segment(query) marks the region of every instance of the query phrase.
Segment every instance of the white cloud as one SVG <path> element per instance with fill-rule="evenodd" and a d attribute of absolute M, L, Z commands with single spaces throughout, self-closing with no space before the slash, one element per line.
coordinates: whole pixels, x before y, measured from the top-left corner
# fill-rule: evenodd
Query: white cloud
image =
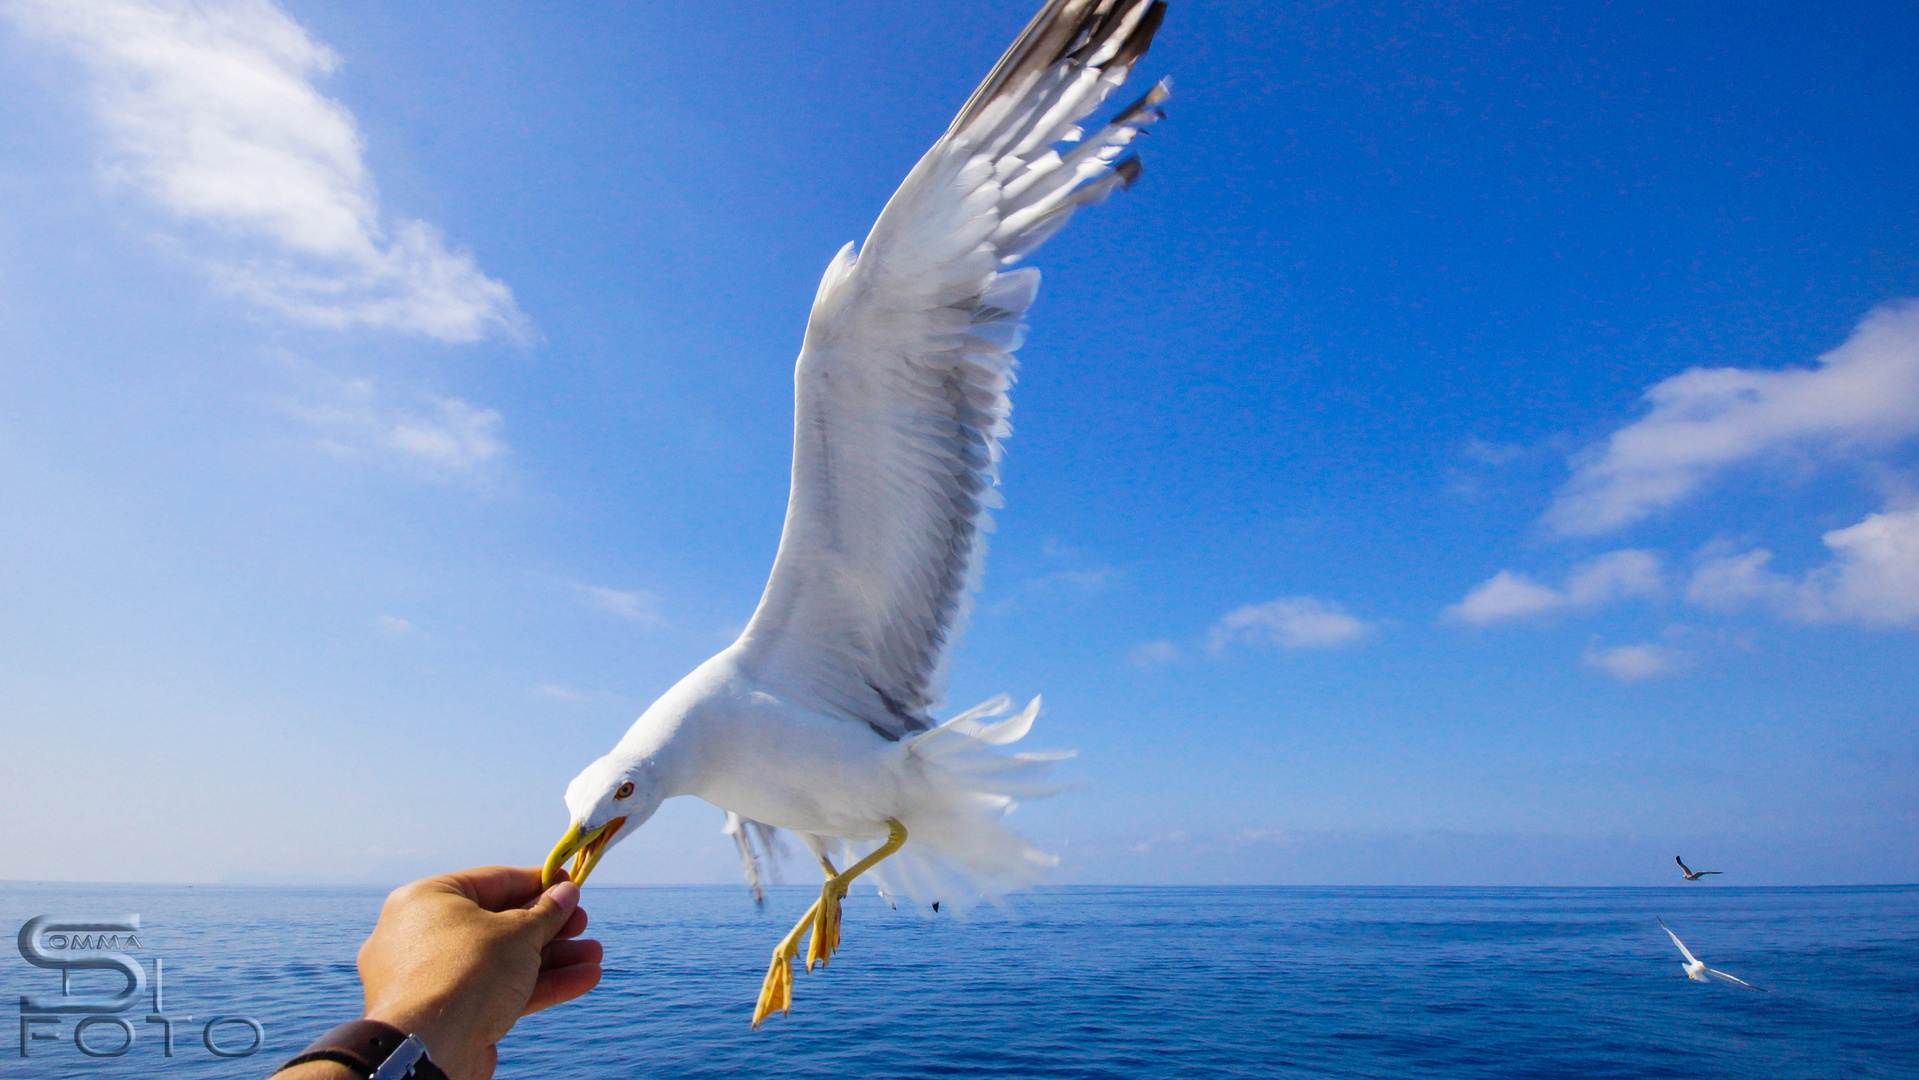
<path fill-rule="evenodd" d="M 1484 625 L 1499 621 L 1523 618 L 1560 609 L 1567 603 L 1563 594 L 1536 581 L 1528 575 L 1501 570 L 1491 578 L 1472 589 L 1462 601 L 1445 609 L 1444 615 L 1448 620 Z"/>
<path fill-rule="evenodd" d="M 569 687 L 559 684 L 550 683 L 535 687 L 530 692 L 535 696 L 552 700 L 571 703 L 585 701 L 586 695 Z"/>
<path fill-rule="evenodd" d="M 1919 623 L 1919 509 L 1873 514 L 1854 526 L 1826 533 L 1821 539 L 1835 554 L 1834 561 L 1810 574 L 1808 582 L 1821 598 L 1827 618 L 1848 618 L 1871 624 L 1908 625 Z"/>
<path fill-rule="evenodd" d="M 427 398 L 424 413 L 384 405 L 374 384 L 368 379 L 349 379 L 322 385 L 316 395 L 322 400 L 287 404 L 287 409 L 320 431 L 320 447 L 338 458 L 353 459 L 375 452 L 394 454 L 438 478 L 481 479 L 488 466 L 511 452 L 499 433 L 503 420 L 496 410 L 477 407 L 459 398 Z"/>
<path fill-rule="evenodd" d="M 415 333 L 446 341 L 472 341 L 496 331 L 522 334 L 525 321 L 506 286 L 482 274 L 469 253 L 448 247 L 434 226 L 418 221 L 383 222 L 376 187 L 363 159 L 361 137 L 352 113 L 312 83 L 338 66 L 338 57 L 268 0 L 11 0 L 0 7 L 22 28 L 68 47 L 89 73 L 87 100 L 107 136 L 106 173 L 171 214 L 221 287 L 296 320 L 328 327 L 370 326 Z"/>
<path fill-rule="evenodd" d="M 1574 568 L 1561 589 L 1549 587 L 1524 574 L 1502 570 L 1470 591 L 1462 601 L 1444 610 L 1444 619 L 1478 625 L 1517 620 L 1573 609 L 1593 609 L 1626 598 L 1658 595 L 1665 587 L 1659 556 L 1649 551 L 1623 549 L 1601 555 Z"/>
<path fill-rule="evenodd" d="M 407 620 L 395 616 L 383 614 L 370 621 L 370 626 L 381 636 L 395 639 L 409 637 L 417 633 L 417 628 Z"/>
<path fill-rule="evenodd" d="M 1773 553 L 1765 549 L 1754 549 L 1734 555 L 1714 555 L 1701 560 L 1688 583 L 1686 596 L 1688 601 L 1703 607 L 1730 611 L 1756 605 L 1774 607 L 1784 611 L 1796 612 L 1800 610 L 1796 582 L 1769 569 Z"/>
<path fill-rule="evenodd" d="M 1919 432 L 1919 301 L 1900 301 L 1875 308 L 1842 345 L 1820 357 L 1818 367 L 1777 370 L 1694 368 L 1655 385 L 1644 395 L 1653 408 L 1646 417 L 1615 432 L 1602 448 L 1576 465 L 1574 475 L 1546 515 L 1546 523 L 1564 535 L 1595 535 L 1627 526 L 1690 496 L 1718 471 L 1737 463 L 1791 449 L 1848 453 L 1864 447 L 1888 444 Z"/>
<path fill-rule="evenodd" d="M 1654 644 L 1631 644 L 1611 647 L 1588 646 L 1583 655 L 1583 662 L 1623 682 L 1636 682 L 1677 672 L 1682 666 L 1682 655 L 1668 648 Z"/>
<path fill-rule="evenodd" d="M 1339 605 L 1321 601 L 1309 596 L 1280 598 L 1263 604 L 1245 606 L 1228 613 L 1209 632 L 1207 648 L 1216 653 L 1237 642 L 1275 645 L 1290 648 L 1330 647 L 1357 641 L 1371 631 L 1372 625 L 1344 611 Z"/>
<path fill-rule="evenodd" d="M 1754 606 L 1768 607 L 1787 618 L 1810 622 L 1853 622 L 1884 626 L 1919 626 L 1919 509 L 1871 514 L 1854 526 L 1825 533 L 1822 540 L 1835 556 L 1797 580 L 1769 569 L 1773 553 L 1761 547 L 1733 555 L 1707 557 L 1699 563 L 1688 585 L 1687 599 L 1703 606 L 1728 610 Z"/>
<path fill-rule="evenodd" d="M 477 408 L 459 399 L 449 398 L 438 402 L 437 415 L 429 417 L 410 417 L 400 420 L 385 437 L 386 444 L 392 448 L 411 455 L 442 471 L 457 473 L 470 472 L 504 454 L 507 446 L 497 436 L 502 417 L 492 409 Z"/>
<path fill-rule="evenodd" d="M 578 585 L 576 588 L 583 602 L 590 606 L 613 613 L 632 620 L 655 623 L 662 622 L 663 618 L 658 610 L 658 597 L 643 591 L 622 591 L 593 585 Z"/>

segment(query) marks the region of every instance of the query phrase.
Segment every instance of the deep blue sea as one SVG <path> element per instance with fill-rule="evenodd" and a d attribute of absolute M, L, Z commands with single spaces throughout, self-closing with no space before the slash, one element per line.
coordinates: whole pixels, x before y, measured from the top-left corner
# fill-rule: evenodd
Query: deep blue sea
<path fill-rule="evenodd" d="M 869 892 L 848 899 L 842 951 L 828 971 L 797 975 L 794 1012 L 751 1032 L 748 1015 L 772 946 L 816 892 L 779 889 L 760 912 L 739 888 L 588 888 L 591 934 L 607 943 L 607 978 L 593 995 L 524 1021 L 501 1047 L 501 1078 L 880 1078 L 1571 1077 L 1919 1078 L 1919 887 L 1749 888 L 1710 885 L 1671 889 L 1407 888 L 1065 888 L 1017 897 L 1014 909 L 958 916 L 891 909 Z M 141 916 L 139 958 L 164 960 L 164 1008 L 182 1020 L 169 1059 L 148 1001 L 122 1014 L 136 1038 L 122 1057 L 87 1058 L 72 1042 L 76 1017 L 28 1027 L 41 1038 L 0 1051 L 0 1077 L 256 1078 L 359 1007 L 353 958 L 381 903 L 380 891 L 351 889 L 0 884 L 0 924 L 11 935 L 33 915 Z M 218 1059 L 202 1044 L 202 1022 L 219 1015 L 252 1017 L 265 1031 L 253 1057 Z M 19 994 L 58 994 L 60 974 L 31 966 L 10 946 L 0 960 L 0 991 L 17 1011 Z M 1770 991 L 1688 982 L 1655 916 L 1664 917 L 1703 960 Z M 126 1035 L 110 1020 L 82 1032 L 92 1050 L 117 1051 Z M 216 1046 L 246 1048 L 252 1029 L 230 1020 L 214 1030 Z M 99 972 L 74 977 L 75 992 L 108 986 Z"/>

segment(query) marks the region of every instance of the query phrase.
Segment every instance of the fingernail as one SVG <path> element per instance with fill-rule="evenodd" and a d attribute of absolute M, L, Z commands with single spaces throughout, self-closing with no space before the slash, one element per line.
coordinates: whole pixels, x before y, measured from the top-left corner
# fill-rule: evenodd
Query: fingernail
<path fill-rule="evenodd" d="M 547 890 L 547 895 L 557 904 L 564 908 L 572 908 L 577 906 L 579 899 L 580 891 L 577 885 L 570 881 L 564 881 L 556 884 Z"/>

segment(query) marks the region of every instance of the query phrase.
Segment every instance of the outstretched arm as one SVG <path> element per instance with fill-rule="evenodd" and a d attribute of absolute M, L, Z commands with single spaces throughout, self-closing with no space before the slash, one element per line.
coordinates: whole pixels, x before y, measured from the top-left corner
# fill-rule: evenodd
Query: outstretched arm
<path fill-rule="evenodd" d="M 587 993 L 601 978 L 602 949 L 599 942 L 577 938 L 588 922 L 575 885 L 565 880 L 542 892 L 538 868 L 486 867 L 424 879 L 398 889 L 388 897 L 374 931 L 359 952 L 359 968 L 365 992 L 365 1017 L 419 1037 L 432 1061 L 452 1080 L 489 1080 L 497 1063 L 496 1045 L 521 1017 Z M 345 1065 L 318 1060 L 276 1073 L 275 1080 L 351 1080 L 359 1075 Z"/>

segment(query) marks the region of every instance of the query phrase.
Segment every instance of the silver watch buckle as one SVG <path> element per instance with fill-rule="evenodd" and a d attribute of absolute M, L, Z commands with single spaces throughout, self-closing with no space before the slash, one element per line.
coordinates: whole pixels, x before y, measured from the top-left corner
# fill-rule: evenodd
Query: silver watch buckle
<path fill-rule="evenodd" d="M 426 1047 L 417 1035 L 410 1034 L 380 1065 L 367 1080 L 402 1080 L 410 1074 L 415 1064 L 426 1057 Z"/>

